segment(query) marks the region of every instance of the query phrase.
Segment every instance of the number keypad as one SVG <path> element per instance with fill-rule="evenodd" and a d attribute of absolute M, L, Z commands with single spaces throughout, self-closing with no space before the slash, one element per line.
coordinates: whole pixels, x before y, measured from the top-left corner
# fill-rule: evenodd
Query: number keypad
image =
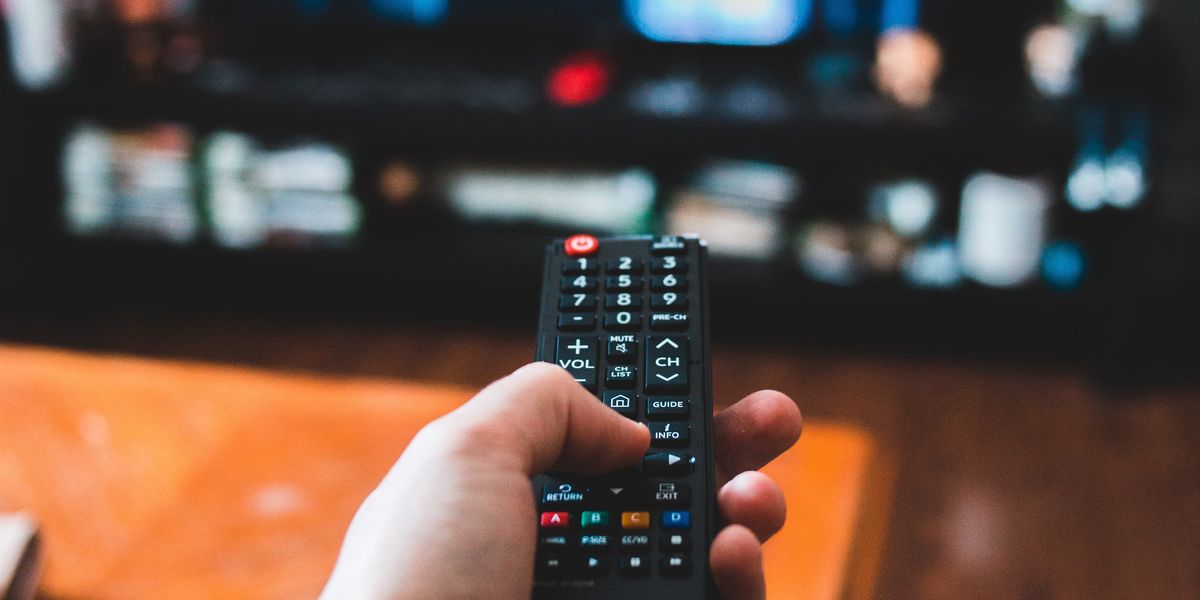
<path fill-rule="evenodd" d="M 706 479 L 697 479 L 705 456 L 700 403 L 693 409 L 692 370 L 702 349 L 693 343 L 694 322 L 703 299 L 697 289 L 689 298 L 689 284 L 698 285 L 702 264 L 691 264 L 690 240 L 668 236 L 644 242 L 640 250 L 632 245 L 608 252 L 603 241 L 598 252 L 586 257 L 561 257 L 551 276 L 559 281 L 557 301 L 555 361 L 608 408 L 624 417 L 647 424 L 652 445 L 639 465 L 628 472 L 595 478 L 537 480 L 534 494 L 539 506 L 538 558 L 535 580 L 555 589 L 555 581 L 604 580 L 648 583 L 659 577 L 670 579 L 675 586 L 702 568 L 705 548 L 693 548 L 692 540 L 708 539 L 703 526 L 704 503 L 693 504 L 692 486 L 703 486 Z"/>

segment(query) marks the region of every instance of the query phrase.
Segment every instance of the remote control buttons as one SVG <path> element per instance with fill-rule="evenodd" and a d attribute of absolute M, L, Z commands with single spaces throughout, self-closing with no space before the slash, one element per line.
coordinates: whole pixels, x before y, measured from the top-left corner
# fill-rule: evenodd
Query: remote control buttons
<path fill-rule="evenodd" d="M 597 339 L 593 337 L 559 336 L 557 340 L 556 357 L 555 364 L 565 369 L 582 385 L 591 391 L 595 391 L 597 384 L 598 345 Z"/>
<path fill-rule="evenodd" d="M 650 248 L 651 253 L 657 255 L 679 255 L 685 253 L 687 248 L 685 239 L 678 236 L 663 236 L 654 239 L 651 243 Z"/>
<path fill-rule="evenodd" d="M 643 264 L 641 260 L 628 256 L 624 256 L 613 260 L 608 261 L 606 271 L 609 273 L 622 273 L 637 274 L 642 272 Z"/>
<path fill-rule="evenodd" d="M 605 383 L 609 388 L 622 389 L 633 389 L 636 385 L 636 368 L 628 365 L 612 365 L 606 371 Z"/>
<path fill-rule="evenodd" d="M 690 511 L 664 511 L 661 515 L 661 527 L 664 529 L 686 529 L 690 528 Z"/>
<path fill-rule="evenodd" d="M 581 526 L 585 528 L 605 528 L 609 526 L 609 512 L 584 511 L 581 515 Z"/>
<path fill-rule="evenodd" d="M 563 549 L 567 547 L 569 543 L 569 538 L 565 535 L 547 535 L 541 537 L 539 540 L 539 546 L 548 549 Z"/>
<path fill-rule="evenodd" d="M 563 314 L 559 316 L 558 323 L 559 329 L 563 331 L 590 331 L 594 329 L 596 324 L 596 317 L 592 314 Z"/>
<path fill-rule="evenodd" d="M 622 312 L 609 313 L 604 316 L 604 326 L 606 330 L 613 331 L 637 331 L 641 329 L 642 317 L 640 313 L 621 311 Z"/>
<path fill-rule="evenodd" d="M 637 419 L 638 411 L 638 398 L 637 394 L 631 392 L 615 391 L 605 391 L 602 398 L 603 403 L 625 417 L 632 419 Z"/>
<path fill-rule="evenodd" d="M 688 305 L 688 298 L 686 294 L 674 292 L 668 292 L 660 294 L 654 294 L 651 298 L 650 307 L 655 310 L 686 310 Z"/>
<path fill-rule="evenodd" d="M 665 477 L 682 476 L 690 474 L 694 458 L 686 454 L 670 452 L 657 453 L 647 454 L 643 460 L 643 473 L 648 476 L 661 476 Z"/>
<path fill-rule="evenodd" d="M 632 535 L 624 535 L 620 537 L 619 545 L 623 550 L 640 549 L 645 549 L 650 547 L 650 536 L 645 534 L 636 534 Z M 647 521 L 649 520 L 647 515 Z"/>
<path fill-rule="evenodd" d="M 572 236 L 565 241 L 564 248 L 567 255 L 572 257 L 585 256 L 595 253 L 599 247 L 599 241 L 595 236 L 581 234 Z"/>
<path fill-rule="evenodd" d="M 648 529 L 650 526 L 650 512 L 623 512 L 621 518 L 621 525 L 623 529 L 630 530 L 635 530 Z"/>
<path fill-rule="evenodd" d="M 561 483 L 550 483 L 543 486 L 541 501 L 543 505 L 550 506 L 559 506 L 563 507 L 580 505 L 589 500 L 587 488 L 567 482 Z"/>
<path fill-rule="evenodd" d="M 660 542 L 661 548 L 664 552 L 671 553 L 685 552 L 690 549 L 691 545 L 690 535 L 681 533 L 673 533 L 662 537 Z"/>
<path fill-rule="evenodd" d="M 630 364 L 636 362 L 637 356 L 637 336 L 633 335 L 610 335 L 608 338 L 606 355 L 609 362 L 616 364 Z"/>
<path fill-rule="evenodd" d="M 594 312 L 597 306 L 597 298 L 593 295 L 582 293 L 574 293 L 561 295 L 559 305 L 560 311 L 567 312 Z"/>
<path fill-rule="evenodd" d="M 675 577 L 685 577 L 691 573 L 691 563 L 687 556 L 681 555 L 671 555 L 661 559 L 660 564 L 660 570 L 664 576 Z"/>
<path fill-rule="evenodd" d="M 641 295 L 628 292 L 609 294 L 605 296 L 605 309 L 609 311 L 615 311 L 619 310 L 624 311 L 639 310 L 642 305 L 642 299 Z"/>
<path fill-rule="evenodd" d="M 658 274 L 667 273 L 671 273 L 682 274 L 687 272 L 687 263 L 676 256 L 666 256 L 661 258 L 653 258 L 651 261 L 651 272 Z"/>
<path fill-rule="evenodd" d="M 626 556 L 620 558 L 618 569 L 622 575 L 629 576 L 646 576 L 649 572 L 649 558 L 639 555 L 632 555 Z"/>
<path fill-rule="evenodd" d="M 650 326 L 652 330 L 663 330 L 680 331 L 688 329 L 688 317 L 687 313 L 655 313 L 651 315 Z"/>
<path fill-rule="evenodd" d="M 594 577 L 607 575 L 609 570 L 610 565 L 607 559 L 599 556 L 587 556 L 582 559 L 580 566 L 579 575 L 586 577 Z"/>
<path fill-rule="evenodd" d="M 648 419 L 657 420 L 685 419 L 689 416 L 690 410 L 690 401 L 684 397 L 648 397 L 646 403 L 646 413 Z"/>
<path fill-rule="evenodd" d="M 587 258 L 578 258 L 564 261 L 562 265 L 562 273 L 565 275 L 594 275 L 598 273 L 599 268 L 599 264 L 596 260 Z"/>
<path fill-rule="evenodd" d="M 651 434 L 651 440 L 653 445 L 660 446 L 687 446 L 690 440 L 690 426 L 685 422 L 653 422 L 648 424 Z"/>
<path fill-rule="evenodd" d="M 598 284 L 597 278 L 584 275 L 566 276 L 561 281 L 560 290 L 563 292 L 592 292 L 596 291 Z"/>
<path fill-rule="evenodd" d="M 684 482 L 658 482 L 650 484 L 647 490 L 647 500 L 652 503 L 658 506 L 686 506 L 690 500 L 690 486 Z"/>
<path fill-rule="evenodd" d="M 605 287 L 608 292 L 640 292 L 643 286 L 643 280 L 641 277 L 625 274 L 606 277 L 605 282 Z"/>
<path fill-rule="evenodd" d="M 672 291 L 682 292 L 687 290 L 688 286 L 686 277 L 673 274 L 668 274 L 660 277 L 656 276 L 651 278 L 651 290 L 655 292 Z"/>
<path fill-rule="evenodd" d="M 538 560 L 536 566 L 536 572 L 539 577 L 544 578 L 553 578 L 561 576 L 565 573 L 565 563 L 561 557 L 555 556 L 545 556 Z"/>
<path fill-rule="evenodd" d="M 646 342 L 646 367 L 645 390 L 650 393 L 686 393 L 688 389 L 688 339 L 683 336 L 648 336 Z"/>
<path fill-rule="evenodd" d="M 570 516 L 568 512 L 542 512 L 540 519 L 540 525 L 543 529 L 564 528 L 568 527 L 570 523 Z"/>

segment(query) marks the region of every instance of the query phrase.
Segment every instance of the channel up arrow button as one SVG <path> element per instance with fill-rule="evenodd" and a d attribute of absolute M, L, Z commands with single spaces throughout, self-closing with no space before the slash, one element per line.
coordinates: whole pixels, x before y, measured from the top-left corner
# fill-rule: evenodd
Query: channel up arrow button
<path fill-rule="evenodd" d="M 688 390 L 688 340 L 686 336 L 648 336 L 646 346 L 646 365 L 645 390 L 649 393 L 685 394 Z"/>

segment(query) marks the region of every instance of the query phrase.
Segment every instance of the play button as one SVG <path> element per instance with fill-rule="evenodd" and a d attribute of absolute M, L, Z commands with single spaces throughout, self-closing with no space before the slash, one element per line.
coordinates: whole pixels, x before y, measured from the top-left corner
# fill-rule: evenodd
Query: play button
<path fill-rule="evenodd" d="M 643 473 L 648 476 L 676 476 L 690 473 L 694 460 L 690 455 L 667 452 L 655 453 L 646 455 L 643 461 Z"/>

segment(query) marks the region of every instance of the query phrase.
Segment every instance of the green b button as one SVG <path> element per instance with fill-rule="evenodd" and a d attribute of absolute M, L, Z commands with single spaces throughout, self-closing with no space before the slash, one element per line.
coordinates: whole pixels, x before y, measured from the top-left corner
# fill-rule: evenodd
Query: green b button
<path fill-rule="evenodd" d="M 581 516 L 581 523 L 582 527 L 607 527 L 609 524 L 609 512 L 594 512 L 584 511 Z"/>

